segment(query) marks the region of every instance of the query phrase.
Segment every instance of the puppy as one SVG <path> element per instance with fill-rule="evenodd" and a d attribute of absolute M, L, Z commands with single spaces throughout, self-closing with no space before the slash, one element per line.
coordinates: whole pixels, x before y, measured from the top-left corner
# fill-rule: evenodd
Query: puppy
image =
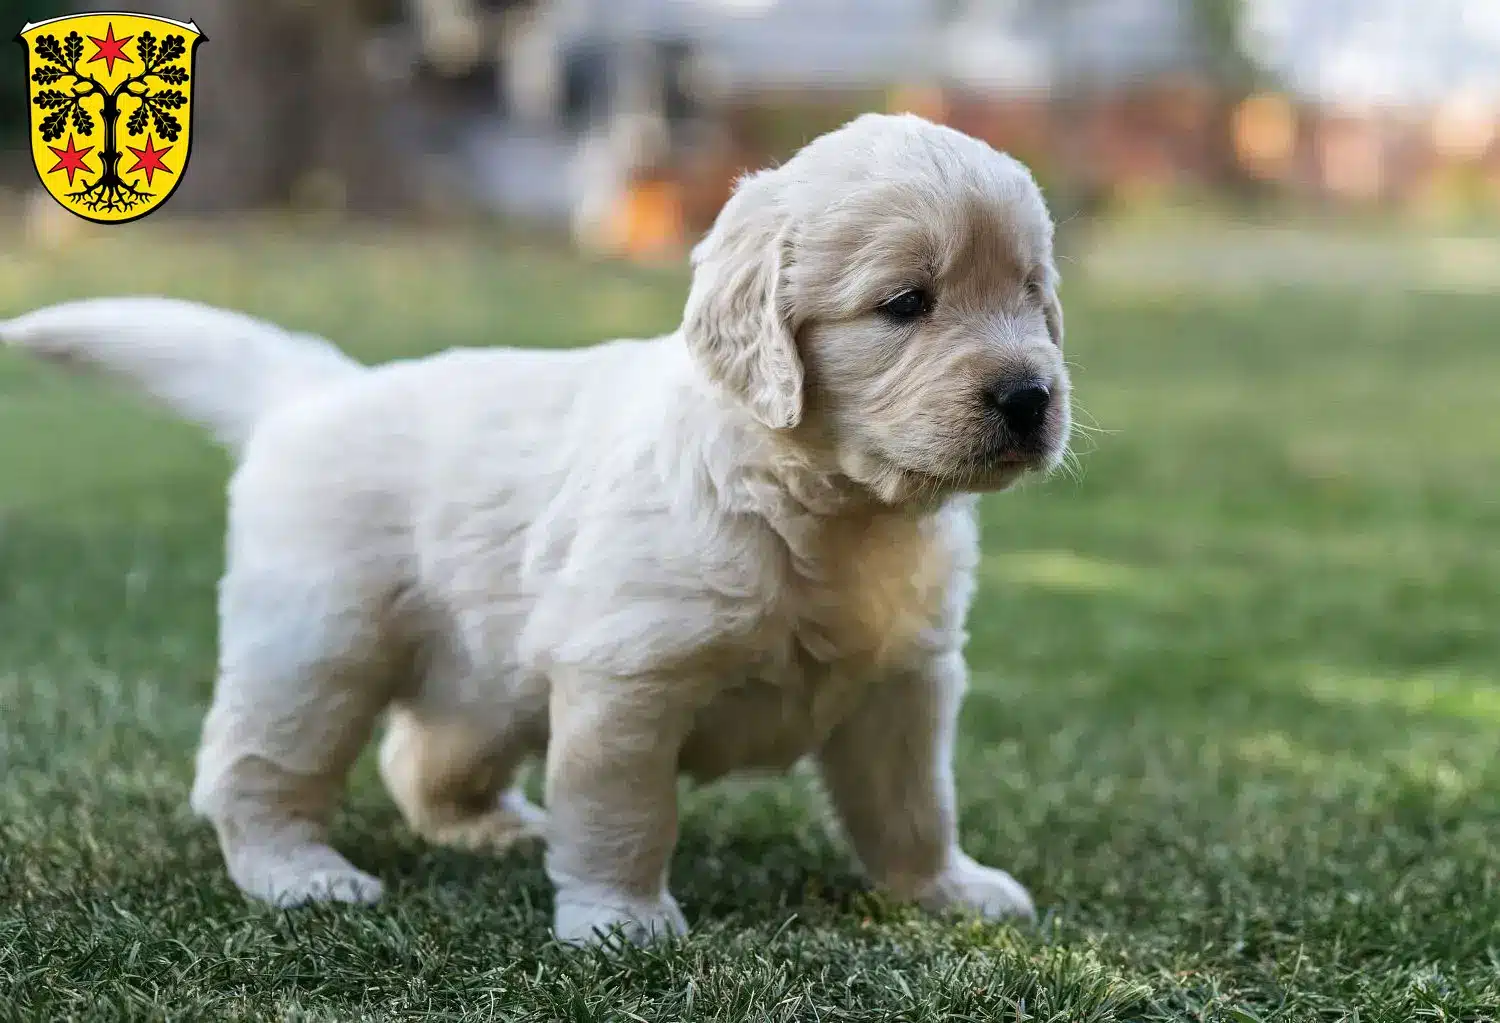
<path fill-rule="evenodd" d="M 375 901 L 382 885 L 328 845 L 328 825 L 346 773 L 383 714 L 382 777 L 411 827 L 434 841 L 495 851 L 526 835 L 544 836 L 561 941 L 646 940 L 687 929 L 666 877 L 677 832 L 676 780 L 815 761 L 851 849 L 875 883 L 895 898 L 995 917 L 1033 915 L 1029 894 L 1005 872 L 978 864 L 958 848 L 951 755 L 965 677 L 964 626 L 978 556 L 975 496 L 1056 466 L 1067 445 L 1071 414 L 1048 211 L 1026 168 L 977 140 L 911 116 L 865 116 L 812 142 L 783 166 L 745 177 L 692 257 L 694 275 L 681 329 L 657 340 L 620 340 L 574 351 L 464 350 L 367 369 L 323 341 L 227 312 L 163 299 L 108 299 L 57 305 L 0 325 L 0 337 L 24 351 L 114 371 L 215 433 L 239 458 L 231 486 L 217 684 L 202 736 L 191 805 L 215 825 L 231 878 L 247 894 L 285 907 L 313 900 Z M 544 756 L 546 815 L 512 788 L 518 764 Z"/>

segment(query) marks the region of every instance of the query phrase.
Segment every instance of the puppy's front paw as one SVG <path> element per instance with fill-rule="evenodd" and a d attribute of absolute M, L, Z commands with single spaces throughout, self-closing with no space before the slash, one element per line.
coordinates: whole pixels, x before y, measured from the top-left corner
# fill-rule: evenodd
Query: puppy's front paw
<path fill-rule="evenodd" d="M 1017 919 L 1032 921 L 1036 916 L 1034 905 L 1028 891 L 1005 871 L 981 865 L 961 852 L 956 852 L 944 872 L 918 896 L 919 904 L 930 911 L 939 912 L 958 910 L 976 913 L 988 919 Z"/>
<path fill-rule="evenodd" d="M 383 885 L 377 878 L 358 870 L 351 869 L 323 871 L 306 877 L 291 880 L 283 887 L 275 891 L 271 898 L 272 903 L 279 908 L 290 908 L 318 902 L 338 902 L 360 904 L 372 904 L 382 899 Z"/>
<path fill-rule="evenodd" d="M 570 894 L 558 892 L 553 932 L 559 941 L 576 946 L 595 944 L 612 945 L 623 941 L 636 945 L 643 945 L 675 935 L 687 934 L 688 926 L 675 900 L 668 894 L 654 900 L 645 900 L 621 894 Z"/>
<path fill-rule="evenodd" d="M 370 904 L 379 901 L 382 895 L 382 884 L 378 879 L 356 868 L 331 848 L 313 844 L 284 850 L 236 850 L 229 858 L 231 877 L 246 894 L 284 909 L 315 903 L 337 902 Z"/>

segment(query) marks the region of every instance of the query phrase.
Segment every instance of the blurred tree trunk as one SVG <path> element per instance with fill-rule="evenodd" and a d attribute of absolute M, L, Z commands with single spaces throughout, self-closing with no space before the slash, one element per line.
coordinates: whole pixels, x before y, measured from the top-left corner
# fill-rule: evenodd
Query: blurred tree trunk
<path fill-rule="evenodd" d="M 1188 7 L 1191 29 L 1204 63 L 1207 76 L 1214 87 L 1214 108 L 1210 126 L 1207 155 L 1218 183 L 1242 194 L 1250 189 L 1253 182 L 1240 162 L 1233 134 L 1234 117 L 1241 104 L 1263 84 L 1264 73 L 1243 44 L 1244 0 L 1190 0 Z"/>
<path fill-rule="evenodd" d="M 209 39 L 199 51 L 192 169 L 173 204 L 200 210 L 231 210 L 278 206 L 311 192 L 314 201 L 363 213 L 389 212 L 410 206 L 413 198 L 412 159 L 390 136 L 389 96 L 366 64 L 367 43 L 373 19 L 363 0 L 158 0 L 153 11 L 179 18 L 193 17 Z"/>

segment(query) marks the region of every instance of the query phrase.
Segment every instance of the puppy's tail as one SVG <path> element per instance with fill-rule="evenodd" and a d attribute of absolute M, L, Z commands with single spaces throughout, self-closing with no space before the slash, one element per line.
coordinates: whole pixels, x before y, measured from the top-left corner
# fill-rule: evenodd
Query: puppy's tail
<path fill-rule="evenodd" d="M 262 418 L 273 408 L 362 372 L 364 368 L 322 338 L 289 332 L 251 317 L 190 302 L 157 298 L 109 298 L 71 302 L 44 308 L 0 324 L 0 342 L 67 366 L 99 368 L 129 381 L 187 419 L 208 427 L 221 442 L 235 451 L 241 448 Z"/>

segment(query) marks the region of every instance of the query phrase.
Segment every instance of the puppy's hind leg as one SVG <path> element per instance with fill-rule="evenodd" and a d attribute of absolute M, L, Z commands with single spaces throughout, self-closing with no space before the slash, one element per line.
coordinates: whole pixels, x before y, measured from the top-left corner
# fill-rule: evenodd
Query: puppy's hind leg
<path fill-rule="evenodd" d="M 328 825 L 346 775 L 388 699 L 392 674 L 388 650 L 383 647 L 377 613 L 361 595 L 335 581 L 339 576 L 301 564 L 228 570 L 220 587 L 221 659 L 215 697 L 204 726 L 192 799 L 193 809 L 214 823 L 232 880 L 248 895 L 283 907 L 315 901 L 372 902 L 382 894 L 379 880 L 357 869 L 328 844 Z"/>
<path fill-rule="evenodd" d="M 529 802 L 513 783 L 515 771 L 532 749 L 520 727 L 486 727 L 469 720 L 429 718 L 411 708 L 393 707 L 380 751 L 380 770 L 386 785 L 412 830 L 433 843 L 460 849 L 501 853 L 518 841 L 542 837 L 545 813 Z"/>

